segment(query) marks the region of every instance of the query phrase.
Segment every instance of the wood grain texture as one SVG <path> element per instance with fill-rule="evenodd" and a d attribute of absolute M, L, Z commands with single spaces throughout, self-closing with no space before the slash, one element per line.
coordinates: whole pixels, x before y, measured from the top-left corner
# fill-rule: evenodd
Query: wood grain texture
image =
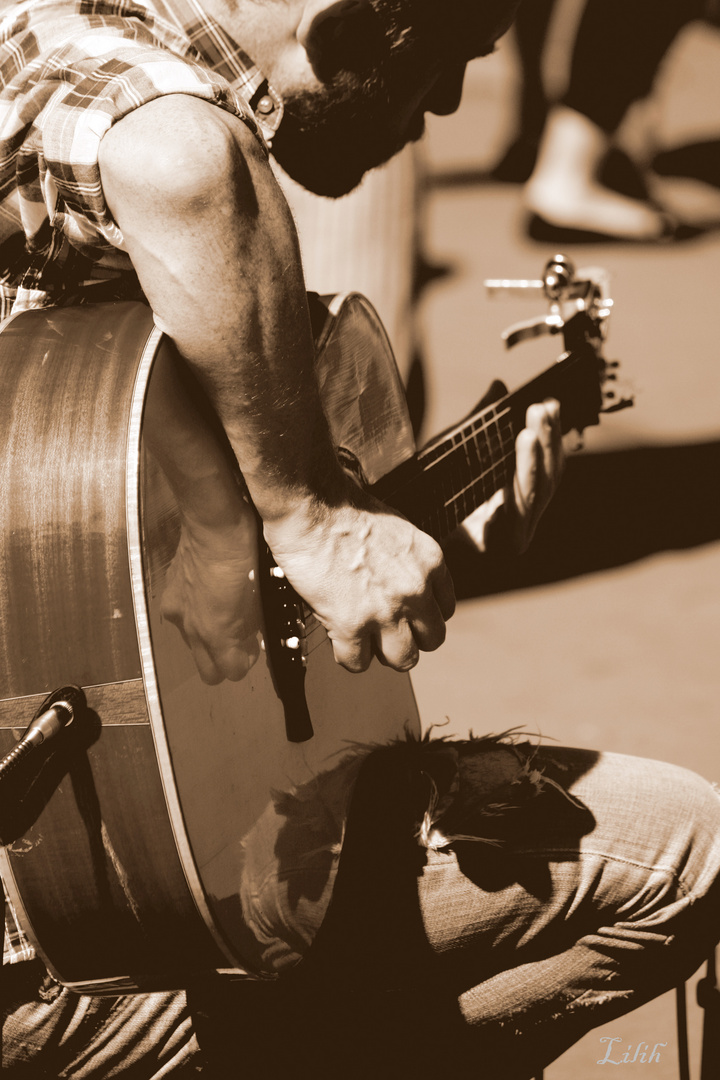
<path fill-rule="evenodd" d="M 144 691 L 141 679 L 125 682 L 84 688 L 89 708 L 102 718 L 103 726 L 119 724 L 148 724 L 148 719 Z M 0 701 L 0 729 L 12 729 L 17 738 L 28 724 L 46 697 L 44 693 L 20 698 L 11 698 Z"/>
<path fill-rule="evenodd" d="M 0 616 L 0 699 L 46 692 L 61 684 L 95 685 L 140 677 L 140 665 L 135 635 L 124 517 L 124 475 L 128 412 L 135 371 L 132 361 L 152 327 L 151 313 L 140 305 L 103 305 L 101 330 L 82 307 L 55 312 L 29 311 L 14 318 L 0 336 L 0 368 L 3 373 L 3 393 L 0 399 L 0 429 L 7 442 L 0 460 L 0 572 L 4 592 Z"/>
<path fill-rule="evenodd" d="M 163 973 L 172 983 L 179 968 L 224 964 L 198 915 L 178 856 L 147 715 L 133 607 L 125 516 L 128 422 L 138 361 L 152 329 L 152 315 L 143 305 L 113 305 L 21 314 L 8 324 L 0 337 L 4 390 L 0 404 L 0 426 L 8 440 L 0 461 L 0 559 L 3 586 L 0 603 L 0 750 L 7 753 L 46 692 L 70 681 L 86 687 L 90 712 L 73 724 L 53 746 L 24 763 L 3 793 L 2 840 L 8 844 L 4 874 L 18 901 L 22 895 L 26 926 L 50 967 L 65 982 L 131 974 L 139 986 Z"/>

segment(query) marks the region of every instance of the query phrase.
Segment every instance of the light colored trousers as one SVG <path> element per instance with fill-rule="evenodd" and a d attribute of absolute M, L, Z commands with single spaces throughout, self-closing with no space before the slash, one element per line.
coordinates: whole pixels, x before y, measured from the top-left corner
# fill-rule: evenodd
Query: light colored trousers
<path fill-rule="evenodd" d="M 4 1031 L 4 1066 L 11 1077 L 96 1079 L 208 1075 L 231 1078 L 287 1076 L 352 1077 L 471 1075 L 489 1079 L 529 1077 L 591 1029 L 660 994 L 695 971 L 720 935 L 720 800 L 710 783 L 679 767 L 637 758 L 578 750 L 518 746 L 506 752 L 519 766 L 531 756 L 532 770 L 524 775 L 545 777 L 541 794 L 513 807 L 487 798 L 488 776 L 481 771 L 483 815 L 473 814 L 465 777 L 465 801 L 452 831 L 469 835 L 443 850 L 424 850 L 393 825 L 378 782 L 373 779 L 352 806 L 361 829 L 348 835 L 347 875 L 338 877 L 338 900 L 307 960 L 280 985 L 259 983 L 197 992 L 92 1000 L 63 992 L 52 1002 L 39 1002 L 26 988 L 11 1001 Z M 494 836 L 494 845 L 478 839 L 480 821 Z M 203 1064 L 198 1036 L 216 1071 Z M 363 816 L 375 817 L 363 834 Z"/>

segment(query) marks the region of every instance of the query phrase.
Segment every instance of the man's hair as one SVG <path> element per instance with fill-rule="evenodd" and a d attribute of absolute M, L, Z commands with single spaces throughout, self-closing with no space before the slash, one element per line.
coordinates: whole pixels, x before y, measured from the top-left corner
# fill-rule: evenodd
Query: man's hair
<path fill-rule="evenodd" d="M 334 197 L 344 195 L 360 182 L 364 173 L 390 159 L 405 143 L 419 138 L 423 131 L 424 96 L 444 71 L 492 50 L 496 37 L 508 27 L 519 0 L 370 0 L 354 8 L 354 17 L 339 21 L 316 73 L 323 87 L 286 95 L 284 116 L 272 144 L 275 158 L 298 183 L 315 193 Z"/>
<path fill-rule="evenodd" d="M 496 28 L 514 14 L 519 4 L 519 0 L 369 0 L 380 22 L 392 53 L 402 51 L 423 39 L 425 28 L 428 28 L 438 53 L 456 53 L 465 60 L 492 52 Z"/>

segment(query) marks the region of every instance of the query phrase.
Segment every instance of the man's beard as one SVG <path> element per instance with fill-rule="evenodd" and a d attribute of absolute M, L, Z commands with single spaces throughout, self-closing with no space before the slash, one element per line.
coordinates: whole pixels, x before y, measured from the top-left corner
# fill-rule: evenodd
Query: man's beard
<path fill-rule="evenodd" d="M 392 96 L 382 75 L 371 76 L 361 81 L 357 76 L 342 73 L 319 91 L 304 92 L 285 99 L 283 119 L 273 141 L 273 153 L 282 168 L 296 181 L 315 194 L 336 197 L 346 194 L 358 185 L 365 172 L 389 160 L 408 140 L 421 137 L 423 125 L 420 119 L 415 129 L 401 134 L 393 123 Z"/>

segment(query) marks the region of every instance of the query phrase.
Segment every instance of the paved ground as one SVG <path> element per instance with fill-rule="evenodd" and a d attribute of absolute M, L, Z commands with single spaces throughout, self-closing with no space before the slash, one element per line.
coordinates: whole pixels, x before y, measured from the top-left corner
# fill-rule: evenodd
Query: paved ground
<path fill-rule="evenodd" d="M 609 245 L 568 251 L 579 265 L 600 264 L 612 273 L 615 304 L 608 353 L 619 358 L 638 395 L 636 408 L 610 418 L 587 436 L 585 449 L 571 461 L 564 490 L 521 574 L 506 573 L 499 592 L 488 594 L 487 584 L 470 580 L 443 650 L 422 660 L 414 681 L 425 722 L 449 721 L 449 732 L 497 730 L 520 724 L 565 743 L 664 758 L 720 779 L 719 690 L 720 517 L 718 512 L 720 364 L 718 321 L 720 230 L 684 246 L 658 248 Z M 515 384 L 531 372 L 540 358 L 535 346 L 516 356 L 503 354 L 497 335 L 505 324 L 536 313 L 532 303 L 491 304 L 483 295 L 482 279 L 489 276 L 536 276 L 551 251 L 523 238 L 519 189 L 487 183 L 483 175 L 502 143 L 511 106 L 512 64 L 502 54 L 473 69 L 460 114 L 429 131 L 428 152 L 431 186 L 427 202 L 426 243 L 430 257 L 451 267 L 451 273 L 426 291 L 422 312 L 427 348 L 429 391 L 428 433 L 453 421 L 471 406 L 495 374 Z M 679 43 L 650 114 L 657 137 L 670 143 L 720 129 L 720 34 L 695 30 Z M 625 1043 L 669 1043 L 647 1072 L 656 1080 L 672 1080 L 676 1075 L 673 1003 L 670 995 L 606 1030 L 595 1031 L 548 1071 L 549 1080 L 589 1080 L 606 1076 L 601 1035 L 619 1035 Z M 715 191 L 674 189 L 688 210 L 708 215 L 720 200 Z M 641 1068 L 639 1062 L 613 1067 L 612 1077 L 631 1079 Z M 699 1015 L 692 1009 L 693 1050 L 696 1055 Z"/>

